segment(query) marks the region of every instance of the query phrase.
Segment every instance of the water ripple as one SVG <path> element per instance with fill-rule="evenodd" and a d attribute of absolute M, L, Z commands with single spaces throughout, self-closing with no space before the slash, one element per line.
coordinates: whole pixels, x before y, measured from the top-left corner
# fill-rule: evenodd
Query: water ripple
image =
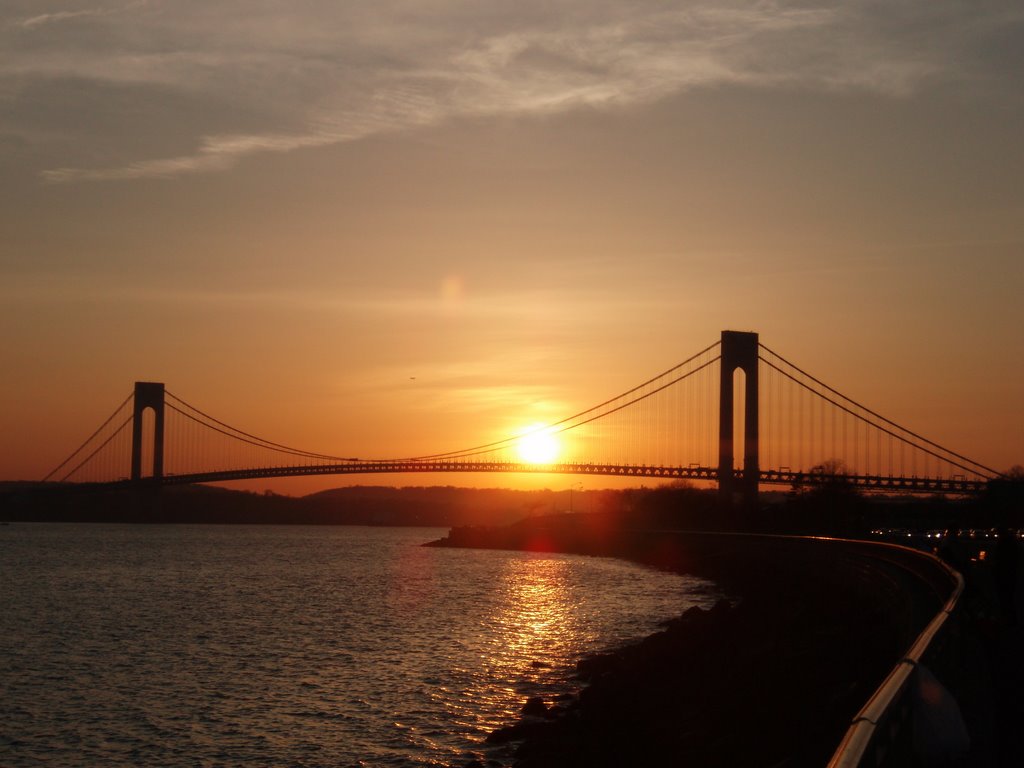
<path fill-rule="evenodd" d="M 527 697 L 541 694 L 550 701 L 572 689 L 570 673 L 580 655 L 647 634 L 663 619 L 714 599 L 706 584 L 617 561 L 574 556 L 423 548 L 416 545 L 444 533 L 423 529 L 202 526 L 15 525 L 0 529 L 0 579 L 6 594 L 0 618 L 0 699 L 5 703 L 0 735 L 4 766 L 152 765 L 157 766 L 419 766 L 464 763 L 475 754 L 502 759 L 503 753 L 483 746 L 485 734 L 514 718 Z"/>

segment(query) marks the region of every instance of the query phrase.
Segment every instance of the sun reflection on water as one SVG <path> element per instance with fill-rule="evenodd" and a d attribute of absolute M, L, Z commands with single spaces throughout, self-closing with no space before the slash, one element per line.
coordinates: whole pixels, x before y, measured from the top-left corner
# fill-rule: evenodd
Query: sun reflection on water
<path fill-rule="evenodd" d="M 491 699 L 504 718 L 516 715 L 526 696 L 542 694 L 545 683 L 563 675 L 591 640 L 579 612 L 580 597 L 573 583 L 571 562 L 541 556 L 509 560 L 501 575 L 500 595 L 493 612 L 482 620 L 483 640 L 481 651 L 485 674 L 479 682 L 481 687 L 477 694 Z"/>
<path fill-rule="evenodd" d="M 566 644 L 577 625 L 568 578 L 569 565 L 566 561 L 547 559 L 527 559 L 518 561 L 510 561 L 505 581 L 506 597 L 504 608 L 495 618 L 502 645 L 516 649 L 516 656 L 550 655 L 550 646 Z"/>
<path fill-rule="evenodd" d="M 431 593 L 430 609 L 418 613 L 428 630 L 443 633 L 445 641 L 427 646 L 442 651 L 434 658 L 408 658 L 421 683 L 416 690 L 431 700 L 424 710 L 444 712 L 448 726 L 478 747 L 474 755 L 504 760 L 510 747 L 484 744 L 489 732 L 516 721 L 525 702 L 532 697 L 541 697 L 549 706 L 563 702 L 579 687 L 574 681 L 575 662 L 587 654 L 648 634 L 658 621 L 705 599 L 684 586 L 688 577 L 649 572 L 627 563 L 559 554 L 425 550 L 434 553 L 445 564 L 434 573 L 445 578 L 445 589 Z M 448 741 L 444 730 L 417 727 L 404 734 L 409 743 L 432 751 Z M 474 756 L 462 751 L 451 760 L 466 762 Z M 449 600 L 458 607 L 455 613 L 438 603 Z M 486 582 L 478 580 L 486 571 Z M 477 580 L 464 578 L 473 573 Z"/>

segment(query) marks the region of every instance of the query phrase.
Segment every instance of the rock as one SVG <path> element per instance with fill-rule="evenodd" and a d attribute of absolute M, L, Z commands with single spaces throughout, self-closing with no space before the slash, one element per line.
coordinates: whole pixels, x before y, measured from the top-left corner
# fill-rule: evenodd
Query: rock
<path fill-rule="evenodd" d="M 542 697 L 537 696 L 529 698 L 520 711 L 522 715 L 540 717 L 546 717 L 550 714 L 548 708 Z"/>
<path fill-rule="evenodd" d="M 545 721 L 535 721 L 520 721 L 510 726 L 499 728 L 488 735 L 485 740 L 487 743 L 502 744 L 510 741 L 536 737 L 552 724 Z"/>

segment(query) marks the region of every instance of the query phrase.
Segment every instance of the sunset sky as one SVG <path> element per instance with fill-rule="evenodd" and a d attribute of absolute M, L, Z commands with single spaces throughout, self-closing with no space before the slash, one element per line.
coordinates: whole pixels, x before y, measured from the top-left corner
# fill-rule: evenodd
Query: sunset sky
<path fill-rule="evenodd" d="M 758 331 L 766 345 L 886 416 L 999 470 L 1024 461 L 1024 7 L 1018 2 L 920 0 L 805 2 L 566 2 L 137 0 L 65 2 L 6 0 L 0 20 L 0 479 L 39 479 L 99 425 L 139 380 L 156 381 L 218 418 L 275 441 L 338 455 L 398 456 L 455 449 L 496 439 L 525 424 L 554 420 L 616 394 L 705 347 L 727 328 Z M 500 477 L 355 478 L 359 482 L 514 484 Z M 252 485 L 297 493 L 350 481 L 330 478 Z M 572 479 L 541 477 L 530 482 L 563 489 Z"/>

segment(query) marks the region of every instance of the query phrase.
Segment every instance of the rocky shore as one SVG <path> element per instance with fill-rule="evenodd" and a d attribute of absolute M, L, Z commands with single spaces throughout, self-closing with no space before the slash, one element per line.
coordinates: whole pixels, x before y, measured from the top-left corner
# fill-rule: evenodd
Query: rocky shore
<path fill-rule="evenodd" d="M 856 553 L 837 546 L 808 547 L 795 540 L 694 533 L 627 531 L 583 516 L 536 518 L 511 527 L 456 529 L 434 545 L 519 549 L 617 556 L 714 579 L 730 597 L 709 610 L 691 609 L 642 642 L 582 660 L 577 671 L 585 687 L 569 704 L 530 700 L 520 720 L 491 734 L 490 743 L 516 743 L 514 764 L 521 768 L 671 764 L 699 766 L 818 766 L 826 764 L 852 719 L 939 605 L 908 601 L 896 574 L 866 570 Z"/>

